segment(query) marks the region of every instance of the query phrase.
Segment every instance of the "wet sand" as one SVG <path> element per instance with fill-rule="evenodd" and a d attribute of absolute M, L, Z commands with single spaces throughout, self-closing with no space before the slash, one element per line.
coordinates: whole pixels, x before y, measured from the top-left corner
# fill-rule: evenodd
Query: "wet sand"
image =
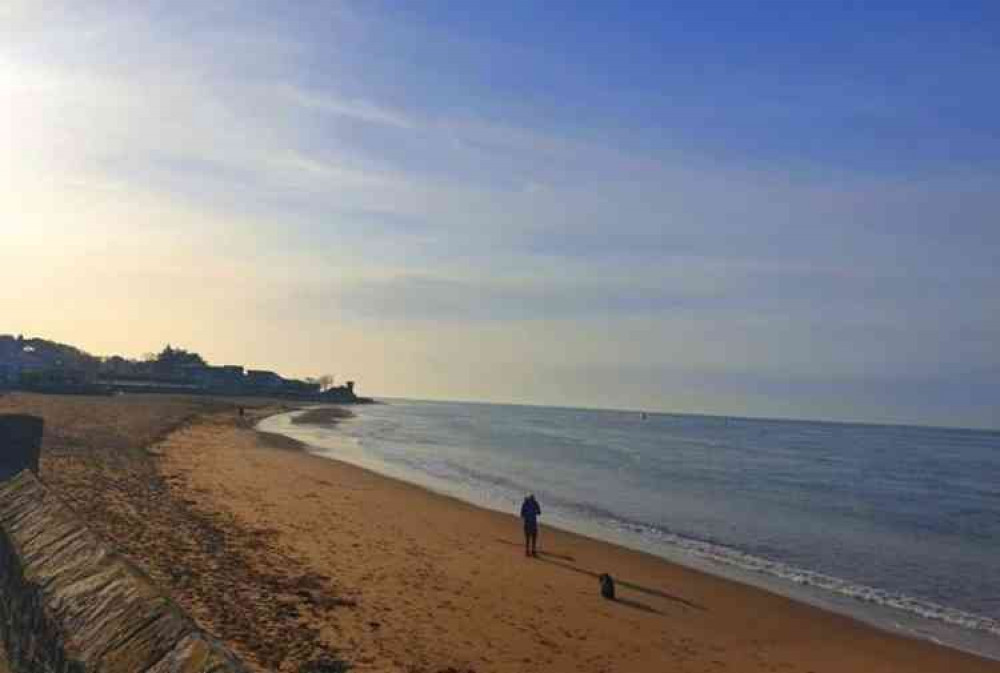
<path fill-rule="evenodd" d="M 293 418 L 292 423 L 298 425 L 311 425 L 330 426 L 335 425 L 342 420 L 353 417 L 354 414 L 348 409 L 341 407 L 316 407 L 307 409 Z"/>
<path fill-rule="evenodd" d="M 55 434 L 76 440 L 76 448 L 52 452 L 43 459 L 43 478 L 65 490 L 102 531 L 171 592 L 175 599 L 258 670 L 298 671 L 307 662 L 349 661 L 353 670 L 429 673 L 542 671 L 727 671 L 973 673 L 1000 670 L 999 664 L 919 641 L 905 639 L 757 589 L 690 570 L 647 555 L 542 526 L 539 559 L 524 558 L 519 521 L 515 517 L 480 509 L 352 466 L 306 454 L 292 441 L 254 432 L 252 421 L 280 409 L 258 403 L 243 420 L 226 401 L 150 399 L 127 409 L 110 400 L 88 411 L 116 424 L 116 459 L 92 443 L 64 402 L 19 397 L 0 399 L 0 408 L 43 409 L 73 429 Z M 619 580 L 619 601 L 602 600 L 595 575 L 607 571 Z"/>

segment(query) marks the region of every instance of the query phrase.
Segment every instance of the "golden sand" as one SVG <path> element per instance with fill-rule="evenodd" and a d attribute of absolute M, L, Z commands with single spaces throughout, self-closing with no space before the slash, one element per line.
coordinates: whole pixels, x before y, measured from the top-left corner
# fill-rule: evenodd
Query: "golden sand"
<path fill-rule="evenodd" d="M 280 409 L 256 404 L 242 420 L 229 403 L 163 398 L 100 401 L 86 409 L 96 422 L 80 423 L 81 401 L 17 396 L 0 399 L 0 408 L 34 411 L 52 418 L 56 436 L 73 438 L 78 446 L 55 449 L 43 459 L 43 478 L 65 490 L 99 529 L 156 578 L 204 625 L 260 670 L 297 671 L 303 663 L 326 658 L 347 660 L 355 671 L 405 671 L 415 673 L 550 671 L 646 673 L 701 671 L 974 673 L 1000 670 L 1000 664 L 920 641 L 906 639 L 748 586 L 711 576 L 613 545 L 542 527 L 539 559 L 524 558 L 519 521 L 514 516 L 488 511 L 347 465 L 298 451 L 294 442 L 261 435 L 252 429 L 252 420 Z M 617 602 L 600 598 L 596 574 L 611 570 L 619 581 Z M 117 449 L 108 451 L 88 442 L 109 436 L 96 428 L 112 422 Z"/>

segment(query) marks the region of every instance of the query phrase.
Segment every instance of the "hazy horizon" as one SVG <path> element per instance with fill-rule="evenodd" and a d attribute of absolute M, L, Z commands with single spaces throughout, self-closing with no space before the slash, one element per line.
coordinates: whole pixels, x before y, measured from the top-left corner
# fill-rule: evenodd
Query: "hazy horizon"
<path fill-rule="evenodd" d="M 219 364 L 243 363 L 300 377 L 330 373 L 374 396 L 987 428 L 1000 428 L 1000 275 L 1000 96 L 989 86 L 1000 63 L 995 37 L 1000 15 L 991 3 L 839 6 L 778 2 L 755 8 L 736 2 L 611 5 L 514 2 L 495 7 L 442 3 L 303 2 L 290 10 L 268 3 L 109 2 L 12 2 L 0 9 L 0 121 L 11 141 L 0 163 L 0 332 L 47 337 L 99 354 L 141 355 L 171 342 Z"/>

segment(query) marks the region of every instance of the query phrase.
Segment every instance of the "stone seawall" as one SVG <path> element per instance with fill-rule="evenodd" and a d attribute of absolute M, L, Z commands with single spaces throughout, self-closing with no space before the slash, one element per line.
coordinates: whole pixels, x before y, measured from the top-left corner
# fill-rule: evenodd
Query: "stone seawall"
<path fill-rule="evenodd" d="M 243 673 L 246 668 L 216 640 L 202 631 L 139 570 L 120 557 L 84 525 L 68 507 L 30 471 L 24 471 L 0 485 L 0 634 L 13 672 L 62 673 L 100 671 L 104 673 Z"/>

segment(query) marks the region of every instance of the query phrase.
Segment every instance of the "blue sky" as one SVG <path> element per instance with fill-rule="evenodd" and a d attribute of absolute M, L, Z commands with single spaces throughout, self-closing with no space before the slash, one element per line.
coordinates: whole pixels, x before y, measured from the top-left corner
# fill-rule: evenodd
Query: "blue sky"
<path fill-rule="evenodd" d="M 7 241 L 0 255 L 0 331 L 40 333 L 102 352 L 142 353 L 167 340 L 204 351 L 209 358 L 355 379 L 371 394 L 998 427 L 1000 421 L 1000 320 L 997 316 L 1000 191 L 1000 97 L 992 83 L 1000 69 L 1000 10 L 992 3 L 769 2 L 765 3 L 345 3 L 185 2 L 11 3 L 0 9 L 0 87 L 10 103 L 0 117 L 13 142 L 0 170 L 9 187 L 0 204 Z M 53 298 L 26 305 L 25 295 Z"/>

